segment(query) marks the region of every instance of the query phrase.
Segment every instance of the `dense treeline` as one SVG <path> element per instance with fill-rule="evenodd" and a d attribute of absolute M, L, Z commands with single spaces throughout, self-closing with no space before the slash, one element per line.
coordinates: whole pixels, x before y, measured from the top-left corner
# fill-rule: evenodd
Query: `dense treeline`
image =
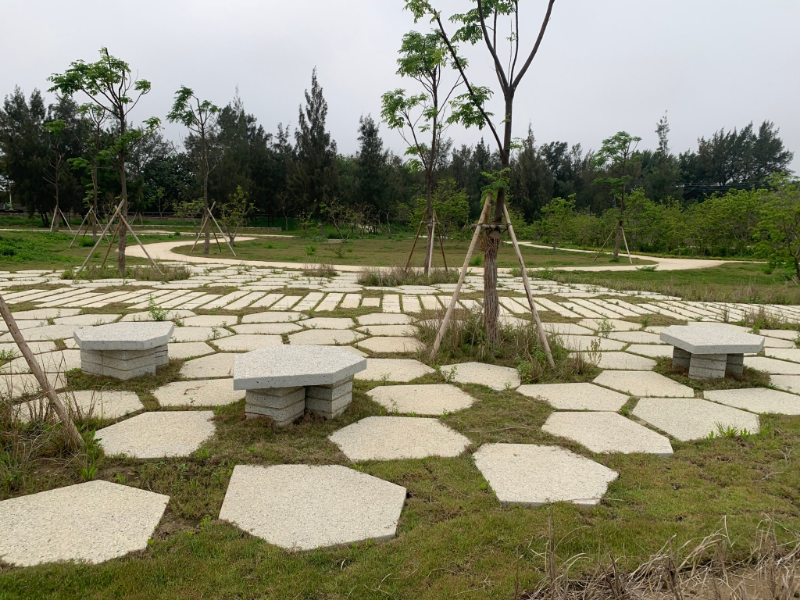
<path fill-rule="evenodd" d="M 272 134 L 249 113 L 238 95 L 219 111 L 209 135 L 209 197 L 220 212 L 233 198 L 247 196 L 254 213 L 276 217 L 286 229 L 292 222 L 309 229 L 327 221 L 343 234 L 418 224 L 426 186 L 425 174 L 410 162 L 385 149 L 378 122 L 367 114 L 355 125 L 360 149 L 353 155 L 342 155 L 326 127 L 327 105 L 315 72 L 294 132 L 280 123 Z M 736 222 L 734 235 L 718 224 L 732 220 L 715 214 L 721 195 L 734 204 L 748 196 L 747 190 L 767 188 L 772 175 L 786 171 L 792 159 L 771 122 L 732 131 L 720 130 L 709 139 L 699 138 L 697 149 L 674 155 L 669 146 L 669 125 L 665 116 L 657 125 L 659 147 L 653 150 L 633 146 L 623 185 L 629 195 L 625 211 L 627 239 L 634 249 L 672 251 L 682 247 L 697 253 L 746 253 L 742 223 Z M 85 213 L 91 184 L 90 173 L 79 160 L 91 154 L 93 124 L 72 98 L 59 96 L 48 106 L 38 89 L 27 96 L 18 88 L 6 97 L 0 110 L 0 175 L 13 201 L 48 223 L 57 201 L 64 212 Z M 559 234 L 560 238 L 580 244 L 600 244 L 612 227 L 620 198 L 613 185 L 601 185 L 611 177 L 615 161 L 600 163 L 597 152 L 563 142 L 539 143 L 530 128 L 513 154 L 510 176 L 510 202 L 515 218 L 528 224 L 527 236 L 551 240 L 553 199 L 570 199 L 573 214 L 570 229 Z M 190 132 L 181 148 L 166 140 L 159 129 L 146 130 L 126 157 L 130 212 L 196 214 L 202 194 L 201 145 L 197 135 Z M 433 167 L 437 213 L 451 235 L 480 213 L 481 189 L 488 183 L 487 174 L 499 170 L 499 156 L 483 140 L 474 146 L 458 145 L 448 138 L 439 145 Z M 108 157 L 101 157 L 97 176 L 102 208 L 107 212 L 120 194 L 119 181 Z M 101 135 L 113 139 L 114 131 L 108 125 Z M 750 208 L 737 208 L 734 213 L 747 215 Z"/>

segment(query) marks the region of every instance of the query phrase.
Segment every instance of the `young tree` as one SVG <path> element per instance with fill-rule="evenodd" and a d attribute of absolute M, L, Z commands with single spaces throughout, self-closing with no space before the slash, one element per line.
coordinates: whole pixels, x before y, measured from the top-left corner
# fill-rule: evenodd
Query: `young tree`
<path fill-rule="evenodd" d="M 444 39 L 437 31 L 426 34 L 413 31 L 403 36 L 397 74 L 416 80 L 424 90 L 417 95 L 407 96 L 406 90 L 400 89 L 385 93 L 382 98 L 382 117 L 391 129 L 398 130 L 408 146 L 405 154 L 413 157 L 411 165 L 425 172 L 427 213 L 427 247 L 424 265 L 426 275 L 430 274 L 435 234 L 432 221 L 434 183 L 434 172 L 446 129 L 453 122 L 450 118 L 451 98 L 455 91 L 464 81 L 458 73 L 450 82 L 444 83 L 445 69 L 456 67 Z M 431 140 L 428 144 L 421 140 L 423 134 L 427 134 Z"/>
<path fill-rule="evenodd" d="M 559 243 L 570 236 L 575 219 L 575 195 L 571 195 L 568 199 L 560 198 L 553 198 L 550 203 L 542 207 L 543 218 L 542 221 L 544 232 L 550 236 L 553 248 L 553 253 L 555 253 Z"/>
<path fill-rule="evenodd" d="M 229 197 L 227 202 L 222 205 L 220 220 L 232 247 L 239 229 L 245 225 L 249 216 L 252 212 L 254 207 L 249 198 L 249 194 L 243 190 L 241 186 L 237 186 L 236 192 Z"/>
<path fill-rule="evenodd" d="M 794 269 L 796 282 L 800 282 L 800 182 L 791 179 L 784 175 L 779 175 L 770 179 L 774 189 L 768 193 L 766 201 L 762 204 L 761 218 L 758 224 L 762 250 L 766 251 L 772 263 L 785 261 L 790 263 Z"/>
<path fill-rule="evenodd" d="M 429 0 L 406 0 L 406 6 L 417 20 L 427 15 L 436 23 L 453 60 L 461 75 L 468 91 L 458 100 L 461 104 L 452 117 L 466 126 L 488 127 L 499 150 L 501 172 L 507 175 L 510 169 L 513 144 L 513 109 L 517 89 L 538 52 L 550 20 L 555 0 L 548 0 L 546 11 L 535 42 L 528 55 L 520 54 L 520 25 L 518 0 L 472 0 L 473 8 L 465 13 L 453 15 L 451 20 L 461 25 L 452 36 L 447 34 L 440 12 L 434 9 Z M 498 338 L 499 299 L 497 289 L 497 260 L 506 200 L 506 188 L 500 185 L 495 202 L 492 227 L 484 231 L 484 317 L 488 341 L 493 344 Z M 476 86 L 466 72 L 466 66 L 456 53 L 455 43 L 462 42 L 474 45 L 482 41 L 486 45 L 503 98 L 503 112 L 497 125 L 485 106 L 492 93 L 488 88 Z M 504 22 L 509 25 L 510 35 L 506 38 L 500 30 Z M 508 53 L 500 47 L 504 39 L 508 42 Z"/>
<path fill-rule="evenodd" d="M 48 163 L 49 169 L 45 171 L 44 178 L 49 184 L 53 186 L 53 195 L 55 203 L 53 210 L 53 218 L 51 223 L 50 232 L 59 233 L 61 216 L 60 201 L 60 185 L 66 163 L 66 156 L 67 150 L 64 141 L 64 132 L 66 128 L 66 122 L 59 120 L 54 120 L 45 124 L 46 131 L 50 134 L 49 143 Z"/>
<path fill-rule="evenodd" d="M 183 85 L 176 93 L 174 104 L 167 118 L 171 122 L 180 122 L 200 138 L 200 161 L 203 192 L 203 199 L 206 212 L 210 209 L 209 201 L 208 184 L 210 170 L 209 147 L 209 136 L 213 135 L 216 125 L 219 108 L 207 100 L 200 101 L 191 89 Z M 203 251 L 207 256 L 210 251 L 210 244 L 211 226 L 210 219 L 206 219 L 204 246 Z"/>
<path fill-rule="evenodd" d="M 91 125 L 89 135 L 87 139 L 87 153 L 82 157 L 71 159 L 70 163 L 74 169 L 83 169 L 89 174 L 91 182 L 91 193 L 88 198 L 92 211 L 92 234 L 93 242 L 97 243 L 99 208 L 98 204 L 99 196 L 99 170 L 102 163 L 108 160 L 109 154 L 104 145 L 108 140 L 108 135 L 104 128 L 109 115 L 96 104 L 84 104 L 79 109 L 81 114 Z"/>
<path fill-rule="evenodd" d="M 120 196 L 122 205 L 121 215 L 128 217 L 128 195 L 126 171 L 126 161 L 131 146 L 143 136 L 142 130 L 131 126 L 129 115 L 141 98 L 150 91 L 152 85 L 148 81 L 134 78 L 127 63 L 111 55 L 106 47 L 100 49 L 101 60 L 93 63 L 87 63 L 82 60 L 74 61 L 64 73 L 52 75 L 49 80 L 53 85 L 49 91 L 71 96 L 79 92 L 86 96 L 115 122 L 115 134 L 111 150 L 116 159 L 121 192 Z M 117 264 L 120 274 L 124 276 L 126 263 L 127 230 L 125 226 L 121 226 L 119 233 Z M 158 119 L 152 118 L 144 121 L 151 130 L 158 126 Z"/>
<path fill-rule="evenodd" d="M 613 197 L 618 202 L 619 216 L 616 228 L 616 237 L 612 260 L 617 260 L 623 239 L 623 234 L 626 205 L 626 196 L 630 182 L 633 178 L 633 172 L 637 162 L 636 149 L 642 138 L 633 136 L 623 131 L 603 141 L 601 149 L 594 157 L 594 167 L 606 170 L 607 176 L 594 179 L 596 184 L 604 184 L 609 186 Z"/>
<path fill-rule="evenodd" d="M 356 159 L 356 165 L 357 204 L 374 207 L 378 215 L 385 211 L 385 206 L 387 202 L 387 188 L 386 184 L 388 153 L 383 146 L 383 142 L 379 134 L 379 126 L 369 114 L 368 116 L 359 118 L 359 139 L 360 146 Z"/>

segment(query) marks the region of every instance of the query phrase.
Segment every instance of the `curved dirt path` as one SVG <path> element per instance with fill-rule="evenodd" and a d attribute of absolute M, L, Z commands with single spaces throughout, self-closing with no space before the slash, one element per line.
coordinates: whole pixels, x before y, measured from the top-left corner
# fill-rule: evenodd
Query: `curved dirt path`
<path fill-rule="evenodd" d="M 185 255 L 174 252 L 175 248 L 188 245 L 186 240 L 148 244 L 147 249 L 154 259 L 166 261 L 180 261 L 193 264 L 220 264 L 293 269 L 303 268 L 302 264 L 295 262 L 265 261 L 210 257 L 199 255 Z M 633 255 L 633 257 L 657 263 L 659 271 L 675 271 L 701 269 L 716 267 L 733 261 L 700 259 L 668 258 L 655 257 L 644 255 Z M 635 271 L 642 266 L 618 264 L 602 264 L 595 266 L 572 266 L 552 267 L 552 270 L 567 271 Z M 364 267 L 360 265 L 332 265 L 336 270 L 344 272 L 358 272 Z M 141 258 L 146 258 L 139 245 L 127 248 L 129 255 Z M 520 245 L 549 249 L 550 247 L 520 241 Z M 250 241 L 255 237 L 239 237 L 237 242 Z M 581 253 L 592 253 L 592 251 L 569 249 L 563 250 Z M 470 267 L 474 274 L 482 273 L 482 268 Z M 500 272 L 509 272 L 511 269 L 501 267 Z M 541 270 L 536 267 L 531 267 L 530 270 Z"/>

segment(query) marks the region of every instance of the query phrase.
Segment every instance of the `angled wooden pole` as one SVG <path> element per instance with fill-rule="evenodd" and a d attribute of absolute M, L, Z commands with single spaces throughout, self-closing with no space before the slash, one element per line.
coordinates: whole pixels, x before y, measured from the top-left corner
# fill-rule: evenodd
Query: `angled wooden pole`
<path fill-rule="evenodd" d="M 487 218 L 491 204 L 492 196 L 492 192 L 487 193 L 483 209 L 476 226 L 474 234 L 467 252 L 458 282 L 439 330 L 433 347 L 430 356 L 430 360 L 434 361 L 439 351 L 444 334 L 447 328 L 467 273 L 470 261 L 479 237 L 482 232 L 482 227 Z"/>
<path fill-rule="evenodd" d="M 88 211 L 86 215 L 82 221 L 80 226 L 79 226 L 78 230 L 69 246 L 68 245 L 68 249 L 72 247 L 80 234 L 84 226 L 84 224 L 87 220 L 92 212 L 92 208 L 90 208 L 89 213 Z"/>
<path fill-rule="evenodd" d="M 190 255 L 193 253 L 208 219 L 207 213 L 206 215 L 205 213 L 199 230 L 200 231 L 196 234 L 196 238 L 190 251 Z"/>
<path fill-rule="evenodd" d="M 163 276 L 163 273 L 155 262 L 151 257 L 142 243 L 136 234 L 130 226 L 127 221 L 124 215 L 120 212 L 119 217 L 124 225 L 128 228 L 138 244 L 142 249 L 145 254 L 150 261 L 153 267 Z"/>
<path fill-rule="evenodd" d="M 59 207 L 59 211 L 63 220 L 70 231 L 71 232 L 73 231 L 66 216 L 64 214 Z"/>
<path fill-rule="evenodd" d="M 608 242 L 616 230 L 616 226 L 611 232 L 599 250 L 594 258 L 594 262 L 596 262 L 598 258 L 605 246 Z"/>
<path fill-rule="evenodd" d="M 121 209 L 123 202 L 120 202 L 111 218 L 110 218 L 103 231 L 99 238 L 92 249 L 82 265 L 76 272 L 77 273 L 81 271 L 86 265 L 95 251 L 103 240 L 106 234 L 112 223 Z M 113 235 L 112 237 L 112 244 L 113 242 Z"/>
<path fill-rule="evenodd" d="M 441 231 L 442 229 L 441 224 L 438 219 L 434 210 L 433 214 L 434 222 L 436 225 L 440 244 L 440 248 L 442 255 L 444 268 L 446 272 L 448 269 L 445 253 L 443 241 L 443 237 Z"/>
<path fill-rule="evenodd" d="M 504 214 L 507 224 L 510 237 L 519 262 L 524 286 L 534 320 L 536 324 L 539 337 L 551 368 L 555 368 L 555 364 L 544 327 L 540 319 L 533 297 L 525 265 L 513 227 L 508 210 L 506 205 L 503 205 Z"/>
<path fill-rule="evenodd" d="M 18 346 L 30 369 L 40 386 L 47 396 L 50 403 L 53 407 L 66 430 L 71 443 L 76 448 L 81 448 L 86 444 L 71 418 L 67 409 L 59 398 L 23 337 L 2 295 L 0 295 L 0 312 L 14 340 Z"/>
<path fill-rule="evenodd" d="M 120 235 L 121 226 L 121 222 L 117 227 L 112 235 L 105 255 L 101 264 L 101 270 L 103 269 L 110 254 L 112 247 L 113 249 L 114 241 L 119 233 Z"/>
<path fill-rule="evenodd" d="M 413 244 L 408 258 L 405 267 L 406 272 L 410 265 L 421 230 L 423 224 L 427 213 L 427 207 L 423 214 L 423 216 L 418 226 Z"/>
<path fill-rule="evenodd" d="M 629 258 L 630 263 L 632 266 L 632 258 L 628 245 L 624 229 L 624 226 L 622 229 L 623 242 L 624 240 L 626 250 Z"/>
<path fill-rule="evenodd" d="M 221 227 L 209 209 L 209 215 L 214 222 L 223 238 L 226 242 L 234 257 L 237 256 L 230 242 L 224 233 Z"/>

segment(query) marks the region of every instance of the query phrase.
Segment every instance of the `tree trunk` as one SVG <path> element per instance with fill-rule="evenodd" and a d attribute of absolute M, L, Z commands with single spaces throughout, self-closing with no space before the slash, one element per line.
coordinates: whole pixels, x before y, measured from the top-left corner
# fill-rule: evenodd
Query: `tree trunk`
<path fill-rule="evenodd" d="M 127 227 L 122 223 L 119 232 L 118 249 L 117 264 L 120 277 L 125 277 L 126 263 Z M 120 212 L 127 220 L 128 212 L 127 187 L 124 153 L 120 154 L 120 172 L 121 194 L 122 208 Z"/>
<path fill-rule="evenodd" d="M 209 210 L 208 185 L 209 170 L 208 159 L 208 153 L 205 132 L 205 126 L 201 130 L 201 138 L 203 149 L 203 187 L 205 214 L 204 215 L 206 224 L 204 234 L 204 241 L 203 252 L 206 256 L 210 254 L 210 240 L 211 232 Z"/>
<path fill-rule="evenodd" d="M 493 229 L 484 234 L 485 249 L 484 256 L 484 322 L 488 341 L 491 345 L 497 342 L 499 335 L 498 323 L 499 313 L 499 299 L 497 289 L 497 259 L 501 236 L 499 230 Z"/>
<path fill-rule="evenodd" d="M 98 171 L 96 163 L 92 169 L 93 200 L 92 213 L 92 233 L 93 243 L 97 244 L 97 221 L 98 199 Z"/>
<path fill-rule="evenodd" d="M 624 221 L 620 220 L 617 225 L 615 245 L 613 253 L 613 259 L 614 261 L 618 260 L 618 257 L 620 250 L 622 242 L 623 222 Z"/>

